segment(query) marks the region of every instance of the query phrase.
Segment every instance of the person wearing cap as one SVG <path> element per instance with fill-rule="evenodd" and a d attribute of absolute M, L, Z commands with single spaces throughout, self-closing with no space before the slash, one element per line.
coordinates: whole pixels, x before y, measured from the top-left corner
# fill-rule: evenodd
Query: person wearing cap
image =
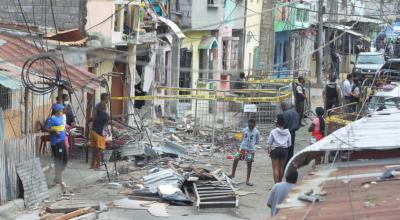
<path fill-rule="evenodd" d="M 298 78 L 298 82 L 295 89 L 295 102 L 296 110 L 298 113 L 299 114 L 300 126 L 304 126 L 301 124 L 304 117 L 304 108 L 305 102 L 307 99 L 307 98 L 304 86 L 305 81 L 303 76 L 299 76 Z"/>
<path fill-rule="evenodd" d="M 336 76 L 335 74 L 331 74 L 329 77 L 329 81 L 325 86 L 323 90 L 322 95 L 326 110 L 329 110 L 335 107 L 338 107 L 341 99 L 341 90 L 339 86 L 337 85 L 336 80 Z"/>
<path fill-rule="evenodd" d="M 64 142 L 65 138 L 65 127 L 63 114 L 64 106 L 58 103 L 53 105 L 52 110 L 52 115 L 47 122 L 46 129 L 50 134 L 51 147 L 53 154 L 55 166 L 55 173 L 54 184 L 61 184 L 66 185 L 62 181 L 62 173 L 65 169 L 68 161 L 67 152 Z"/>

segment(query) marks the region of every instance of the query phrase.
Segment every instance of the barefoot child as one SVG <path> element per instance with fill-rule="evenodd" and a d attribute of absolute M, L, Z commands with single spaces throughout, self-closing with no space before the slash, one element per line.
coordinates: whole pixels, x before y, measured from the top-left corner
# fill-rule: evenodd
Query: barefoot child
<path fill-rule="evenodd" d="M 256 127 L 256 123 L 254 119 L 250 119 L 248 122 L 248 127 L 246 127 L 243 131 L 243 139 L 240 147 L 239 152 L 236 153 L 235 158 L 233 163 L 231 178 L 234 178 L 235 176 L 236 169 L 240 160 L 244 160 L 247 161 L 247 172 L 246 185 L 252 186 L 253 185 L 250 181 L 250 176 L 252 168 L 252 163 L 253 163 L 256 146 L 259 142 L 260 138 L 260 135 L 258 130 Z"/>

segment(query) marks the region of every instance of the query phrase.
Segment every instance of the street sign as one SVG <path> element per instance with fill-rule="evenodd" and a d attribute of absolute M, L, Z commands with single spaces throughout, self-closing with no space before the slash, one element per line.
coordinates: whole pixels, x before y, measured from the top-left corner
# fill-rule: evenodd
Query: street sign
<path fill-rule="evenodd" d="M 245 104 L 244 107 L 244 112 L 248 112 L 255 113 L 257 112 L 257 105 L 253 104 Z"/>

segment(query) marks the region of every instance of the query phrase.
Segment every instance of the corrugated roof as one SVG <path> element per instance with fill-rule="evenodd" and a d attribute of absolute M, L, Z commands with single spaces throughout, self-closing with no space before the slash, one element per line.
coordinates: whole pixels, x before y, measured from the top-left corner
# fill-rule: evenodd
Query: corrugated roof
<path fill-rule="evenodd" d="M 319 151 L 351 150 L 383 150 L 400 148 L 400 110 L 383 110 L 385 111 L 376 112 L 367 117 L 365 117 L 337 130 L 316 143 L 298 152 L 292 159 L 293 160 L 298 156 L 306 152 Z"/>
<path fill-rule="evenodd" d="M 305 219 L 309 220 L 316 219 L 332 220 L 343 219 L 365 219 L 384 220 L 399 219 L 400 207 L 400 181 L 395 180 L 381 182 L 376 179 L 385 171 L 389 165 L 399 165 L 399 158 L 393 159 L 362 161 L 356 161 L 339 163 L 332 167 L 330 165 L 317 167 L 313 174 L 307 176 L 293 188 L 284 202 L 278 206 L 279 210 L 277 215 L 272 219 Z M 311 189 L 317 192 L 323 191 L 327 193 L 323 200 L 314 204 L 299 201 L 297 196 Z M 369 185 L 365 186 L 366 182 Z"/>
<path fill-rule="evenodd" d="M 18 79 L 14 77 L 10 76 L 4 71 L 0 71 L 0 85 L 2 85 L 4 87 L 14 90 L 22 88 L 22 84 L 21 80 Z"/>
<path fill-rule="evenodd" d="M 38 55 L 42 53 L 42 51 L 38 51 L 36 47 L 28 42 L 20 38 L 16 38 L 5 34 L 0 34 L 0 40 L 2 40 L 2 44 L 0 44 L 0 59 L 4 61 L 8 62 L 20 68 L 22 68 L 26 60 L 32 56 Z M 66 65 L 67 70 L 66 72 L 63 64 L 61 60 L 56 60 L 61 70 L 62 78 L 68 82 L 68 76 L 74 89 L 88 89 L 89 92 L 94 92 L 94 90 L 100 86 L 100 80 L 98 76 L 85 70 L 69 64 Z M 44 68 L 41 66 L 34 66 L 34 68 L 44 70 L 45 74 L 49 76 L 54 76 L 53 69 L 46 64 L 44 64 Z M 14 68 L 10 71 L 14 74 L 16 78 L 21 78 L 21 72 Z"/>

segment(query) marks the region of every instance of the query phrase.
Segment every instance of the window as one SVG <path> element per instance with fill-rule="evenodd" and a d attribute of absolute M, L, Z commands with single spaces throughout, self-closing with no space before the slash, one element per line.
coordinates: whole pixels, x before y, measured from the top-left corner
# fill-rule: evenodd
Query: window
<path fill-rule="evenodd" d="M 303 9 L 297 9 L 296 12 L 297 10 L 296 15 L 296 21 L 298 22 L 302 22 L 303 20 Z"/>
<path fill-rule="evenodd" d="M 307 23 L 308 21 L 309 23 L 309 10 L 305 9 L 304 11 L 303 9 L 303 22 Z"/>
<path fill-rule="evenodd" d="M 214 5 L 214 0 L 207 0 L 207 4 L 210 5 Z"/>
<path fill-rule="evenodd" d="M 11 90 L 7 88 L 0 85 L 0 108 L 4 110 L 13 108 L 12 107 L 12 94 Z"/>

